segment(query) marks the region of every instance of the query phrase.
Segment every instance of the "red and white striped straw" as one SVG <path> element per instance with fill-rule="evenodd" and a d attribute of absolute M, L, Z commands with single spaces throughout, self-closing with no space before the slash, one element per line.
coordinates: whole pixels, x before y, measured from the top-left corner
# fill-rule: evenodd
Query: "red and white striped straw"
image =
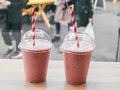
<path fill-rule="evenodd" d="M 77 33 L 77 27 L 76 29 L 77 25 L 77 24 L 74 18 L 74 13 L 73 8 L 74 7 L 70 6 L 70 11 L 72 20 L 73 30 L 74 34 L 75 32 L 75 38 L 77 42 L 77 47 L 80 47 L 79 39 Z"/>
<path fill-rule="evenodd" d="M 32 38 L 33 42 L 33 46 L 35 46 L 35 13 L 34 9 L 35 11 L 35 7 L 36 6 L 32 5 L 32 30 L 33 34 Z"/>

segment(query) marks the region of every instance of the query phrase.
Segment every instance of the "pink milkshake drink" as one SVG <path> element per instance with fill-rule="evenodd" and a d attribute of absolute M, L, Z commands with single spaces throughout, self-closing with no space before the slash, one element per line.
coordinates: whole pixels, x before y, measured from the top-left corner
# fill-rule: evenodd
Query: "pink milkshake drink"
<path fill-rule="evenodd" d="M 52 47 L 52 43 L 48 40 L 42 39 L 43 38 L 39 39 L 37 38 L 35 41 L 35 46 L 33 46 L 33 40 L 31 39 L 24 39 L 20 44 L 21 49 L 23 57 L 24 70 L 26 79 L 29 82 L 36 82 L 34 83 L 39 82 L 46 81 L 47 70 L 48 66 L 49 59 L 51 47 Z"/>
<path fill-rule="evenodd" d="M 68 36 L 65 38 L 69 40 L 64 41 L 64 42 L 61 47 L 63 51 L 64 55 L 64 62 L 65 70 L 66 82 L 69 84 L 82 84 L 86 82 L 88 72 L 89 68 L 90 61 L 92 54 L 92 52 L 95 47 L 95 45 L 93 45 L 93 43 L 88 42 L 91 40 L 86 38 L 88 38 L 88 36 L 87 35 L 83 35 L 81 34 L 79 38 L 80 47 L 77 47 L 76 44 L 77 44 L 76 40 L 73 39 L 71 34 L 69 35 L 71 36 Z M 73 36 L 74 38 L 74 33 Z M 84 39 L 85 38 L 87 39 Z"/>

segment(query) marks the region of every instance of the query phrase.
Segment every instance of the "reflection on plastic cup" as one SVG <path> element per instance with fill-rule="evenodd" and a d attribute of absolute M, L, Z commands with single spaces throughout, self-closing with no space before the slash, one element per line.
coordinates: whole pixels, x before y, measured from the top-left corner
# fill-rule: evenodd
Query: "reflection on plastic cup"
<path fill-rule="evenodd" d="M 77 86 L 75 85 L 65 84 L 64 89 L 65 90 L 87 90 L 87 88 L 86 84 L 78 85 Z"/>

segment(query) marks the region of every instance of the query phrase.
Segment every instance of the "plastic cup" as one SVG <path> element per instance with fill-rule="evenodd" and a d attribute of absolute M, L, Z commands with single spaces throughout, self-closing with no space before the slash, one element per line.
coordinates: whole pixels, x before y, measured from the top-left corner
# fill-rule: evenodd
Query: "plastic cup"
<path fill-rule="evenodd" d="M 37 30 L 36 33 L 35 46 L 33 46 L 33 41 L 30 37 L 32 36 L 31 31 L 28 32 L 23 36 L 24 38 L 21 42 L 19 46 L 21 49 L 23 57 L 24 70 L 26 79 L 28 82 L 32 82 L 36 83 L 39 82 L 46 81 L 47 70 L 48 66 L 49 59 L 51 47 L 52 47 L 52 43 L 49 41 L 50 40 L 43 37 L 48 37 L 48 36 L 45 32 Z"/>
<path fill-rule="evenodd" d="M 75 34 L 70 32 L 66 37 L 62 45 L 61 46 L 62 51 L 63 49 L 64 57 L 65 73 L 66 78 L 66 82 L 69 84 L 82 84 L 86 82 L 88 72 L 89 68 L 90 61 L 92 54 L 92 52 L 95 47 L 93 44 L 94 43 L 90 43 L 91 41 L 88 35 L 81 33 L 83 34 L 78 34 L 79 38 L 80 47 L 78 47 L 76 46 L 77 42 L 75 39 Z"/>
<path fill-rule="evenodd" d="M 64 51 L 64 57 L 65 69 L 66 79 L 67 83 L 72 84 L 82 84 L 86 82 L 87 75 L 90 61 L 92 53 L 91 51 L 89 52 L 80 53 L 79 51 L 79 53 L 77 52 Z"/>

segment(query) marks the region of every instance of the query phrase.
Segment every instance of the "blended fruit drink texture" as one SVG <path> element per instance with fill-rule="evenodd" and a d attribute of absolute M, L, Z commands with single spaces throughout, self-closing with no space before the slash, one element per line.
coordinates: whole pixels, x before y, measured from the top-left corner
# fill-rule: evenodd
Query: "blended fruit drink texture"
<path fill-rule="evenodd" d="M 49 41 L 45 40 L 41 40 L 43 39 L 39 40 L 36 40 L 36 44 L 33 48 L 32 43 L 34 42 L 31 40 L 27 40 L 23 41 L 22 50 L 23 58 L 24 68 L 26 79 L 28 82 L 41 82 L 46 80 L 47 70 L 49 58 L 50 54 L 51 44 Z"/>
<path fill-rule="evenodd" d="M 92 51 L 94 47 L 92 44 L 82 41 L 80 43 L 80 47 L 76 47 L 76 41 L 70 41 L 65 43 L 64 44 L 64 48 L 63 46 L 64 54 L 65 69 L 66 79 L 67 83 L 72 84 L 81 84 L 86 82 L 87 75 L 88 73 L 89 65 L 92 53 Z"/>

